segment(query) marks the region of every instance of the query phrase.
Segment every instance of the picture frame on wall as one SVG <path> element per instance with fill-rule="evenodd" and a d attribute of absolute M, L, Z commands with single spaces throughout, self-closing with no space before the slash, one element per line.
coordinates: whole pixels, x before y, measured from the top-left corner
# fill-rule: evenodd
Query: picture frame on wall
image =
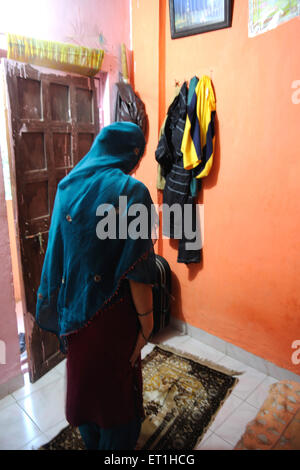
<path fill-rule="evenodd" d="M 208 32 L 225 28 L 231 27 L 232 19 L 232 10 L 233 0 L 169 0 L 171 35 L 172 39 L 181 38 L 187 36 Z"/>

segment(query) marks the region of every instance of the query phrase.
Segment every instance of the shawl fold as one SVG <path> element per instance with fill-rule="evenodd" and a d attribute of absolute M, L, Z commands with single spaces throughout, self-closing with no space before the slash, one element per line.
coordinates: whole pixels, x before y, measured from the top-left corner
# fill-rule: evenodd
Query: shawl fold
<path fill-rule="evenodd" d="M 58 185 L 49 233 L 48 244 L 43 266 L 37 298 L 36 321 L 42 329 L 55 333 L 60 340 L 63 352 L 66 345 L 65 337 L 86 325 L 98 311 L 117 297 L 121 281 L 126 275 L 140 260 L 154 258 L 152 235 L 153 225 L 153 203 L 149 192 L 145 185 L 129 175 L 143 154 L 145 146 L 145 141 L 143 133 L 139 126 L 129 122 L 117 122 L 102 129 L 96 138 L 89 152 Z M 147 235 L 136 239 L 117 235 L 120 225 L 127 227 L 134 218 L 128 216 L 128 208 L 134 204 L 142 204 L 147 210 Z M 96 231 L 98 222 L 105 217 L 110 220 L 116 214 L 116 238 L 111 233 L 105 238 L 99 238 Z M 119 196 L 126 196 L 126 210 L 119 211 Z M 106 210 L 99 218 L 97 209 L 105 204 Z M 155 282 L 155 263 L 149 263 L 153 268 L 152 277 Z"/>

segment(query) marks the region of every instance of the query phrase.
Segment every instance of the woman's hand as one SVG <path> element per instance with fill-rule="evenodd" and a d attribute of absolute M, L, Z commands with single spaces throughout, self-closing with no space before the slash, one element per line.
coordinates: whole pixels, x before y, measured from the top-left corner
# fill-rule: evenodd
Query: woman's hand
<path fill-rule="evenodd" d="M 144 346 L 146 343 L 146 342 L 141 333 L 140 331 L 138 337 L 138 338 L 133 352 L 130 358 L 130 363 L 133 368 L 137 360 L 140 355 L 141 350 Z"/>
<path fill-rule="evenodd" d="M 144 316 L 138 316 L 141 328 L 141 330 L 138 335 L 136 344 L 133 352 L 130 358 L 130 362 L 133 367 L 140 354 L 141 350 L 147 342 L 146 340 L 150 337 L 153 329 L 153 314 L 152 310 L 153 306 L 153 301 L 152 286 L 147 284 L 139 283 L 129 280 L 133 300 L 138 315 L 140 314 L 142 315 L 146 312 L 150 312 Z"/>
<path fill-rule="evenodd" d="M 146 315 L 148 316 L 143 317 L 139 317 L 140 322 L 141 326 L 141 331 L 139 331 L 139 332 L 136 344 L 130 360 L 132 367 L 134 366 L 140 354 L 141 350 L 147 343 L 147 341 L 151 335 L 153 328 L 153 312 L 151 311 L 152 312 Z"/>

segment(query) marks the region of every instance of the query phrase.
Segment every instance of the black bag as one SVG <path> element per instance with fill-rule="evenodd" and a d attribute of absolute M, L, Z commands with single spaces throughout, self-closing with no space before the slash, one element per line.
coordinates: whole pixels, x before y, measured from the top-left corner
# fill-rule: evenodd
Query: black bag
<path fill-rule="evenodd" d="M 153 312 L 154 322 L 153 335 L 159 331 L 164 328 L 169 324 L 171 311 L 171 271 L 168 262 L 162 257 L 156 254 L 155 259 L 156 257 L 157 280 L 153 288 Z"/>
<path fill-rule="evenodd" d="M 115 121 L 127 121 L 132 122 L 138 125 L 142 130 L 145 136 L 147 131 L 148 122 L 144 104 L 141 100 L 135 93 L 132 88 L 130 84 L 120 82 L 116 84 L 117 88 L 117 95 L 115 113 Z"/>

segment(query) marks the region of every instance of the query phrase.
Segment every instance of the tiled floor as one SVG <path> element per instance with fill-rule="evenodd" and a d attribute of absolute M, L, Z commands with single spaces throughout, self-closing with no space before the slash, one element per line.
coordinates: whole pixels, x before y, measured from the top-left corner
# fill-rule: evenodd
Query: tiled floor
<path fill-rule="evenodd" d="M 0 401 L 0 450 L 7 449 L 15 450 L 24 449 L 35 449 L 47 442 L 68 424 L 64 414 L 65 388 L 65 360 L 34 384 L 29 383 L 28 374 L 25 374 L 25 386 Z M 243 432 L 247 423 L 255 417 L 267 394 L 269 386 L 277 380 L 262 373 L 198 341 L 171 328 L 168 328 L 155 337 L 155 342 L 160 342 L 214 362 L 235 370 L 244 372 L 239 378 L 239 382 L 218 413 L 197 449 L 202 450 L 229 450 L 233 448 Z M 149 344 L 142 351 L 143 358 L 154 346 Z"/>

